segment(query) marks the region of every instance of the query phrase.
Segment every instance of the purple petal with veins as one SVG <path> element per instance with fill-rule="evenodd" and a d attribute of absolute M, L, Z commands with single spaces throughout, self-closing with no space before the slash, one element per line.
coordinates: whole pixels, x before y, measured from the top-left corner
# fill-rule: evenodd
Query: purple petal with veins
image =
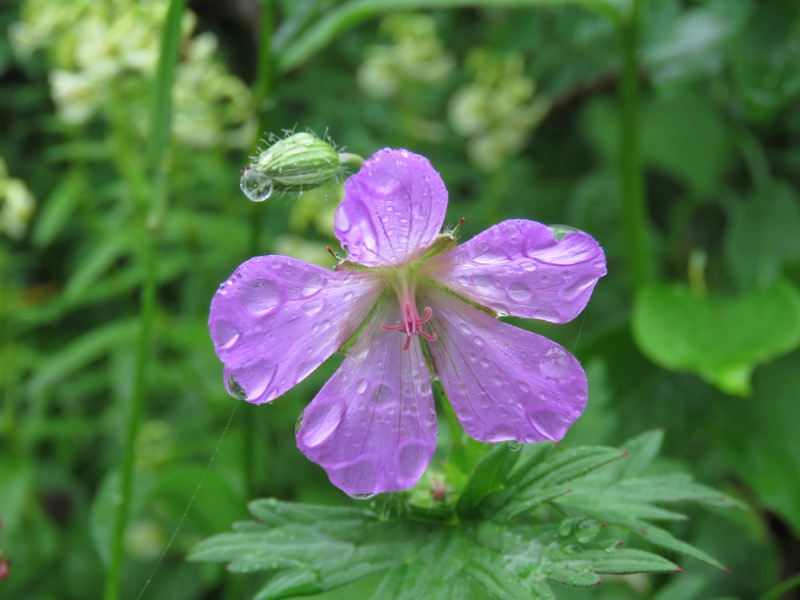
<path fill-rule="evenodd" d="M 511 440 L 528 443 L 546 440 L 560 440 L 584 409 L 587 401 L 587 380 L 584 371 L 576 359 L 561 346 L 541 336 L 503 323 L 436 288 L 429 286 L 422 295 L 433 310 L 430 328 L 437 336 L 438 342 L 429 345 L 435 367 L 450 402 L 467 433 L 475 439 L 488 442 Z"/>
<path fill-rule="evenodd" d="M 385 149 L 377 153 L 363 164 L 359 172 L 346 181 L 344 198 L 335 213 L 335 234 L 349 253 L 349 260 L 369 267 L 386 267 L 403 265 L 423 255 L 436 238 L 443 224 L 447 203 L 447 191 L 439 175 L 424 157 L 402 150 Z"/>
<path fill-rule="evenodd" d="M 358 328 L 374 305 L 383 287 L 374 274 L 358 271 L 331 271 L 291 258 L 280 256 L 264 256 L 251 259 L 241 265 L 228 280 L 221 285 L 212 302 L 209 325 L 216 352 L 225 366 L 224 375 L 228 391 L 234 395 L 244 394 L 246 400 L 253 403 L 269 402 L 301 381 L 337 350 Z"/>
<path fill-rule="evenodd" d="M 606 263 L 603 250 L 591 236 L 581 232 L 572 233 L 557 242 L 547 226 L 528 220 L 510 220 L 491 227 L 465 243 L 444 254 L 433 258 L 426 265 L 426 272 L 436 281 L 475 302 L 504 315 L 537 319 L 557 323 L 565 323 L 575 318 L 585 307 L 598 279 L 606 273 Z"/>
<path fill-rule="evenodd" d="M 396 321 L 400 316 L 396 303 L 387 301 L 375 314 L 340 367 L 305 410 L 297 437 L 298 448 L 310 459 L 325 469 L 332 483 L 350 495 L 364 495 L 408 489 L 416 484 L 429 463 L 436 445 L 436 418 L 430 380 L 418 338 L 414 337 L 407 351 L 403 350 L 400 338 L 381 330 L 380 323 Z"/>

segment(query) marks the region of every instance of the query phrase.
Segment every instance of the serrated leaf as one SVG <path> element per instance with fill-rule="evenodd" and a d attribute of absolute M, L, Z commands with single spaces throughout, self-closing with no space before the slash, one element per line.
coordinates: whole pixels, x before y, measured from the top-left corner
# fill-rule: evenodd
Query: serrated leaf
<path fill-rule="evenodd" d="M 493 597 L 511 600 L 554 600 L 556 597 L 553 591 L 546 582 L 535 580 L 528 580 L 523 583 L 518 578 L 510 577 L 506 566 L 498 556 L 486 556 L 481 560 L 477 560 L 470 563 L 467 570 L 468 575 L 486 589 Z"/>
<path fill-rule="evenodd" d="M 717 491 L 694 482 L 690 476 L 682 473 L 664 474 L 628 478 L 625 469 L 612 469 L 600 471 L 582 480 L 574 482 L 572 492 L 553 501 L 571 514 L 588 515 L 607 524 L 625 528 L 655 544 L 697 559 L 724 570 L 724 566 L 707 554 L 676 538 L 670 533 L 652 524 L 649 520 L 676 520 L 685 518 L 683 514 L 661 507 L 656 503 L 667 503 L 690 502 L 731 507 L 742 507 L 741 503 Z M 632 458 L 643 466 L 650 460 L 641 460 L 650 455 L 658 436 L 651 433 L 634 439 L 630 445 L 634 450 Z M 641 472 L 640 468 L 633 472 Z"/>
<path fill-rule="evenodd" d="M 590 562 L 595 572 L 605 574 L 620 574 L 641 573 L 676 572 L 680 570 L 677 565 L 653 553 L 635 549 L 616 549 L 612 551 L 585 551 L 580 554 L 581 559 Z"/>
<path fill-rule="evenodd" d="M 458 514 L 464 516 L 469 515 L 487 495 L 502 488 L 509 474 L 519 459 L 519 452 L 512 451 L 507 444 L 496 444 L 480 460 L 476 466 L 459 498 L 456 509 Z"/>
<path fill-rule="evenodd" d="M 399 521 L 382 522 L 372 513 L 359 509 L 296 504 L 270 500 L 252 502 L 250 507 L 252 514 L 268 523 L 241 525 L 232 533 L 218 535 L 203 541 L 192 550 L 189 560 L 210 562 L 227 562 L 232 572 L 269 571 L 269 580 L 259 593 L 259 598 L 274 599 L 290 597 L 299 593 L 316 593 L 342 586 L 372 574 L 390 569 L 398 563 L 413 557 L 420 538 L 427 539 L 428 530 L 419 524 Z"/>
<path fill-rule="evenodd" d="M 267 580 L 256 598 L 268 600 L 316 593 L 339 587 L 373 574 L 385 574 L 374 595 L 374 600 L 412 600 L 430 598 L 459 600 L 469 594 L 468 579 L 482 586 L 494 597 L 513 600 L 554 598 L 550 582 L 580 587 L 598 584 L 602 574 L 675 572 L 678 567 L 658 555 L 633 548 L 619 548 L 607 526 L 629 529 L 650 543 L 722 568 L 713 558 L 652 524 L 651 520 L 674 520 L 683 516 L 658 504 L 688 501 L 725 505 L 726 497 L 680 473 L 648 475 L 646 469 L 661 444 L 661 431 L 645 433 L 627 443 L 628 454 L 612 448 L 590 447 L 559 451 L 547 446 L 531 449 L 527 456 L 534 464 L 522 464 L 502 483 L 510 468 L 500 449 L 493 449 L 475 471 L 493 481 L 488 488 L 505 485 L 476 504 L 480 489 L 465 506 L 480 506 L 467 521 L 453 522 L 451 518 L 423 523 L 400 519 L 411 514 L 401 510 L 382 516 L 357 507 L 325 507 L 264 500 L 252 502 L 249 509 L 261 522 L 235 525 L 234 532 L 207 539 L 194 548 L 189 559 L 228 563 L 233 572 L 266 571 Z M 539 511 L 535 527 L 526 513 L 547 502 L 559 509 L 550 513 L 575 515 L 559 522 L 543 522 L 549 512 Z M 608 466 L 624 455 L 630 462 L 629 468 Z"/>
<path fill-rule="evenodd" d="M 517 484 L 520 488 L 534 485 L 543 488 L 566 483 L 583 476 L 625 455 L 622 451 L 614 448 L 589 446 L 569 449 L 553 453 L 544 461 L 528 472 Z"/>
<path fill-rule="evenodd" d="M 770 287 L 751 291 L 736 297 L 720 298 L 694 294 L 684 285 L 655 285 L 644 288 L 636 296 L 632 325 L 635 339 L 645 355 L 661 366 L 669 369 L 691 371 L 728 393 L 744 395 L 750 392 L 750 376 L 755 366 L 791 350 L 800 344 L 800 293 L 789 283 L 780 279 Z"/>
<path fill-rule="evenodd" d="M 489 496 L 481 507 L 482 513 L 499 522 L 508 522 L 541 504 L 568 493 L 571 482 L 625 455 L 620 450 L 603 447 L 580 447 L 578 448 L 548 453 L 546 458 L 531 468 L 526 467 L 512 474 L 507 487 Z"/>
<path fill-rule="evenodd" d="M 391 571 L 378 588 L 373 596 L 374 600 L 416 600 L 420 598 L 437 598 L 459 600 L 467 595 L 466 581 L 461 572 L 469 546 L 465 538 L 457 531 L 444 529 L 429 537 L 424 546 L 420 547 L 413 561 L 406 561 Z"/>

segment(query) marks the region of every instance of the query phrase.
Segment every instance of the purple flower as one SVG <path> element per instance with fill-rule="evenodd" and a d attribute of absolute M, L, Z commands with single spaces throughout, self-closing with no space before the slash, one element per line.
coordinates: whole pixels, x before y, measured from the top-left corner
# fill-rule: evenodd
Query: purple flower
<path fill-rule="evenodd" d="M 325 469 L 331 481 L 347 493 L 357 495 L 404 490 L 416 484 L 429 463 L 436 445 L 437 422 L 430 380 L 438 376 L 463 427 L 474 438 L 485 442 L 560 440 L 587 404 L 587 377 L 577 360 L 563 347 L 543 337 L 498 321 L 498 314 L 562 323 L 572 320 L 584 308 L 598 279 L 606 273 L 605 255 L 594 239 L 578 231 L 557 240 L 547 226 L 527 220 L 505 220 L 458 247 L 450 235 L 441 235 L 448 195 L 440 176 L 424 157 L 402 150 L 384 149 L 365 162 L 360 171 L 346 181 L 344 198 L 335 215 L 335 233 L 349 255 L 333 272 L 283 255 L 255 257 L 242 264 L 220 288 L 212 301 L 209 325 L 229 393 L 253 403 L 270 402 L 298 383 L 344 345 L 345 360 L 304 412 L 296 440 L 302 453 Z"/>

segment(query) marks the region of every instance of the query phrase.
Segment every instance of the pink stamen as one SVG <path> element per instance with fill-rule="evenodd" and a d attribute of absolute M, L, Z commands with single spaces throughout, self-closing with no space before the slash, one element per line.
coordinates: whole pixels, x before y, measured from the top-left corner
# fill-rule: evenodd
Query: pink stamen
<path fill-rule="evenodd" d="M 379 324 L 384 331 L 404 331 L 406 335 L 406 340 L 403 346 L 403 350 L 408 350 L 411 340 L 414 335 L 420 335 L 429 342 L 433 342 L 437 340 L 436 334 L 428 333 L 422 330 L 422 325 L 427 322 L 432 318 L 432 309 L 426 306 L 424 310 L 424 315 L 420 317 L 413 302 L 407 301 L 403 304 L 402 311 L 403 320 L 399 323 L 395 325 L 391 325 Z"/>

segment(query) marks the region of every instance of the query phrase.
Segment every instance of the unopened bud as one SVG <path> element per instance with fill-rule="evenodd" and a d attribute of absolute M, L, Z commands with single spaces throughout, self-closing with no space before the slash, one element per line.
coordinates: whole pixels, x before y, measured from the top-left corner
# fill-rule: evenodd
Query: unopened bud
<path fill-rule="evenodd" d="M 296 133 L 275 143 L 264 151 L 243 171 L 240 186 L 245 195 L 252 201 L 261 202 L 269 198 L 274 192 L 304 190 L 317 187 L 336 179 L 340 173 L 340 162 L 339 153 L 333 145 L 308 133 Z"/>

